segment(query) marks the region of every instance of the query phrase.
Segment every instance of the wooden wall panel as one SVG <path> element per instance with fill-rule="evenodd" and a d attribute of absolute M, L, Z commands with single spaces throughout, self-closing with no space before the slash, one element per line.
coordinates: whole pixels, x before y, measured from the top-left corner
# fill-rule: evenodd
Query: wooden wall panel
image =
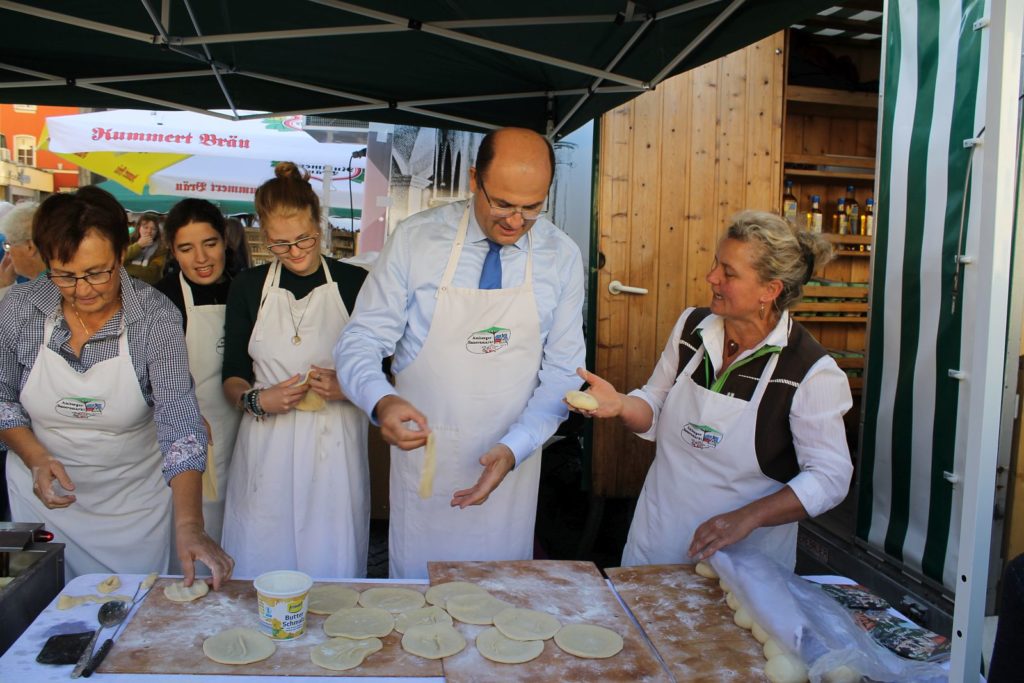
<path fill-rule="evenodd" d="M 778 210 L 780 197 L 783 107 L 783 37 L 782 33 L 663 83 L 658 88 L 604 115 L 601 128 L 598 215 L 599 248 L 605 264 L 598 274 L 597 304 L 598 312 L 596 372 L 624 392 L 643 385 L 660 356 L 672 327 L 685 306 L 707 304 L 711 293 L 705 278 L 727 218 L 745 208 Z M 653 445 L 625 432 L 615 420 L 597 420 L 594 426 L 593 473 L 594 493 L 604 496 L 637 496 L 653 455 Z M 648 295 L 610 295 L 606 287 L 613 280 L 650 290 Z"/>

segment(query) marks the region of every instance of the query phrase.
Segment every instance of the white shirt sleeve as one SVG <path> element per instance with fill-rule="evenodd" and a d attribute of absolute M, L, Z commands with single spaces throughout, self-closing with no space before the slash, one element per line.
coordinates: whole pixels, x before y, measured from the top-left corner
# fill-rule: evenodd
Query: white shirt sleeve
<path fill-rule="evenodd" d="M 632 391 L 628 395 L 642 399 L 649 404 L 653 412 L 653 418 L 650 428 L 642 433 L 637 433 L 638 437 L 648 441 L 654 441 L 660 412 L 669 392 L 675 383 L 679 370 L 679 344 L 683 326 L 689 314 L 693 309 L 688 309 L 683 312 L 670 333 L 668 341 L 658 362 L 651 376 L 643 387 Z"/>
<path fill-rule="evenodd" d="M 853 467 L 847 442 L 843 416 L 852 406 L 852 398 L 847 377 L 830 356 L 825 356 L 813 365 L 795 393 L 790 414 L 790 424 L 800 473 L 788 483 L 810 517 L 815 517 L 833 508 L 847 497 L 853 473 Z"/>

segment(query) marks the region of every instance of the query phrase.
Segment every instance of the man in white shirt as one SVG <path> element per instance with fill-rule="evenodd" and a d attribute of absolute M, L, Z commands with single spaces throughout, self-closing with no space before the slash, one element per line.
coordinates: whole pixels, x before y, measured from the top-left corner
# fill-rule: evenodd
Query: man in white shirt
<path fill-rule="evenodd" d="M 389 240 L 364 285 L 352 317 L 333 352 L 343 392 L 379 424 L 385 440 L 392 444 L 389 556 L 392 578 L 426 577 L 428 560 L 531 559 L 542 446 L 567 414 L 563 394 L 581 384 L 574 371 L 586 361 L 581 319 L 585 277 L 579 248 L 565 233 L 543 218 L 555 161 L 549 141 L 529 130 L 510 128 L 493 132 L 482 141 L 475 168 L 469 169 L 473 199 L 421 212 L 402 222 Z M 436 472 L 424 477 L 428 434 L 435 442 Z M 393 354 L 394 388 L 381 371 L 381 359 Z"/>

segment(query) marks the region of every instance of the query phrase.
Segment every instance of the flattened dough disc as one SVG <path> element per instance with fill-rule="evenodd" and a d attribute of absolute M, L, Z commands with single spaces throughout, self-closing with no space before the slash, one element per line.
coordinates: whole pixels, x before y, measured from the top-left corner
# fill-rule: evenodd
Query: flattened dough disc
<path fill-rule="evenodd" d="M 515 640 L 508 638 L 497 629 L 492 627 L 479 634 L 476 639 L 476 648 L 483 657 L 496 662 L 510 664 L 517 664 L 533 660 L 543 652 L 544 642 L 540 640 L 528 641 Z"/>
<path fill-rule="evenodd" d="M 456 595 L 465 594 L 488 594 L 486 590 L 476 584 L 458 581 L 443 583 L 430 587 L 426 592 L 426 600 L 429 604 L 445 607 L 448 599 Z"/>
<path fill-rule="evenodd" d="M 438 659 L 456 654 L 465 648 L 466 642 L 463 636 L 450 625 L 444 624 L 433 624 L 412 627 L 403 635 L 402 642 L 403 649 L 415 655 L 429 659 Z"/>
<path fill-rule="evenodd" d="M 395 621 L 395 630 L 403 634 L 410 628 L 417 626 L 441 623 L 449 625 L 452 625 L 452 617 L 443 609 L 435 605 L 431 605 L 400 614 Z"/>
<path fill-rule="evenodd" d="M 310 652 L 311 661 L 321 668 L 338 671 L 342 671 L 354 668 L 362 664 L 366 657 L 382 649 L 383 645 L 382 641 L 376 638 L 353 640 L 347 638 L 339 637 L 324 642 L 313 648 Z"/>
<path fill-rule="evenodd" d="M 334 584 L 315 586 L 309 591 L 308 606 L 308 611 L 317 614 L 332 614 L 341 609 L 355 607 L 358 603 L 359 591 L 343 586 Z"/>
<path fill-rule="evenodd" d="M 619 634 L 607 628 L 589 624 L 569 624 L 561 628 L 554 636 L 554 641 L 559 648 L 568 653 L 583 658 L 605 658 L 613 656 L 623 648 L 623 640 Z"/>
<path fill-rule="evenodd" d="M 340 609 L 327 618 L 323 624 L 323 628 L 326 634 L 333 637 L 339 636 L 356 639 L 364 639 L 374 637 L 380 638 L 386 636 L 394 629 L 394 618 L 390 612 L 382 609 L 353 607 Z"/>
<path fill-rule="evenodd" d="M 221 632 L 206 639 L 203 644 L 204 654 L 210 659 L 218 663 L 235 665 L 248 664 L 267 659 L 275 652 L 276 646 L 272 640 L 263 634 L 251 629 L 241 628 L 233 628 Z"/>
<path fill-rule="evenodd" d="M 426 604 L 424 595 L 418 591 L 405 588 L 371 588 L 359 594 L 359 602 L 362 606 L 383 609 L 393 613 L 401 613 L 422 607 Z"/>
<path fill-rule="evenodd" d="M 545 640 L 552 637 L 561 627 L 561 623 L 552 615 L 545 612 L 516 608 L 504 610 L 493 617 L 493 622 L 496 628 L 507 638 L 520 641 Z"/>
<path fill-rule="evenodd" d="M 446 603 L 446 609 L 452 617 L 464 623 L 483 625 L 491 625 L 496 614 L 513 606 L 488 594 L 464 594 L 451 597 Z"/>
<path fill-rule="evenodd" d="M 182 581 L 176 581 L 164 587 L 164 595 L 170 600 L 174 602 L 190 602 L 206 595 L 209 591 L 209 585 L 203 580 L 197 578 L 190 587 L 185 587 Z"/>

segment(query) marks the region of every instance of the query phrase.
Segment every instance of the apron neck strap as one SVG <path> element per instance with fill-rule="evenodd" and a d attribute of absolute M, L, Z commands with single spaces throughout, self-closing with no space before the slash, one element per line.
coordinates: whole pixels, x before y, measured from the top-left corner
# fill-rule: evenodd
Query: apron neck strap
<path fill-rule="evenodd" d="M 463 248 L 468 229 L 471 204 L 467 204 L 460 220 L 454 242 L 444 274 L 438 287 L 438 291 L 444 290 L 451 285 Z M 533 248 L 532 231 L 526 231 L 528 251 L 523 283 L 532 283 L 532 262 Z"/>
<path fill-rule="evenodd" d="M 195 306 L 191 287 L 182 272 L 179 271 L 179 278 L 184 304 L 187 312 L 191 312 Z"/>

